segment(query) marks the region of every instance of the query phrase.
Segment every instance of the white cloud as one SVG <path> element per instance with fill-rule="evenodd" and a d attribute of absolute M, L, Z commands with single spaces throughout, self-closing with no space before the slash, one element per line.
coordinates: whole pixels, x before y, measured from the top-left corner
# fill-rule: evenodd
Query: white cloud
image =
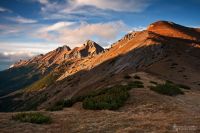
<path fill-rule="evenodd" d="M 39 3 L 44 4 L 48 4 L 49 2 L 49 0 L 37 0 Z"/>
<path fill-rule="evenodd" d="M 20 60 L 23 60 L 28 59 L 39 54 L 43 54 L 55 49 L 56 48 L 60 46 L 57 44 L 45 43 L 41 43 L 23 42 L 0 42 L 0 71 L 5 69 L 9 68 L 9 66 Z"/>
<path fill-rule="evenodd" d="M 15 35 L 17 33 L 22 32 L 25 28 L 26 27 L 22 27 L 15 25 L 0 24 L 0 35 Z"/>
<path fill-rule="evenodd" d="M 139 12 L 145 9 L 149 4 L 147 0 L 73 0 L 76 4 L 80 6 L 87 5 L 94 6 L 101 9 L 108 10 L 118 11 L 135 12 Z"/>
<path fill-rule="evenodd" d="M 55 31 L 65 27 L 71 26 L 72 25 L 76 23 L 74 22 L 58 22 L 54 24 L 43 28 L 41 28 L 40 32 L 44 32 Z"/>
<path fill-rule="evenodd" d="M 41 24 L 36 23 L 32 24 L 25 25 L 22 23 L 15 23 L 13 24 L 0 24 L 0 39 L 4 37 L 10 37 L 10 39 L 13 39 L 13 36 L 24 37 L 28 35 L 32 32 L 33 32 L 37 29 L 43 25 Z"/>
<path fill-rule="evenodd" d="M 13 52 L 9 51 L 11 52 L 3 51 L 5 52 L 0 52 L 0 60 L 3 61 L 13 61 L 11 62 L 15 61 L 19 61 L 21 59 L 26 59 L 34 56 L 35 55 L 29 52 L 22 52 L 24 51 L 18 52 Z"/>
<path fill-rule="evenodd" d="M 65 0 L 65 2 L 56 1 L 42 0 L 36 0 L 41 3 L 41 12 L 44 17 L 50 19 L 60 19 L 64 18 L 69 19 L 69 16 L 72 17 L 76 16 L 77 14 L 80 18 L 80 15 L 83 15 L 89 17 L 95 17 L 93 16 L 100 17 L 104 17 L 111 14 L 110 13 L 106 11 L 109 10 L 117 12 L 140 12 L 144 10 L 150 5 L 150 1 L 153 1 L 151 0 Z"/>
<path fill-rule="evenodd" d="M 4 53 L 0 53 L 0 71 L 3 70 L 7 69 L 13 64 L 19 61 L 20 60 L 24 60 L 29 59 L 34 56 L 30 53 L 26 52 L 2 52 Z"/>
<path fill-rule="evenodd" d="M 37 55 L 30 53 L 32 52 L 2 52 L 4 53 L 0 53 L 0 62 L 1 62 L 3 66 L 0 67 L 0 70 L 8 69 L 8 68 L 12 67 L 14 63 L 19 62 L 21 60 L 27 60 L 32 58 Z M 4 60 L 1 60 L 2 59 Z"/>
<path fill-rule="evenodd" d="M 19 23 L 21 23 L 26 24 L 24 23 L 28 24 L 33 23 L 37 23 L 37 20 L 33 20 L 33 19 L 26 18 L 19 16 L 15 17 L 7 17 L 8 20 L 13 21 Z"/>
<path fill-rule="evenodd" d="M 66 44 L 66 43 L 72 47 L 78 46 L 84 42 L 89 39 L 93 39 L 98 42 L 102 42 L 108 44 L 108 43 L 113 41 L 116 40 L 119 34 L 120 33 L 124 31 L 126 32 L 127 30 L 127 26 L 121 21 L 116 21 L 112 22 L 104 23 L 99 23 L 91 24 L 84 22 L 81 23 L 75 27 L 71 26 L 72 27 L 66 27 L 58 29 L 56 29 L 53 33 L 48 31 L 48 30 L 43 30 L 44 28 L 38 30 L 38 32 L 34 35 L 36 36 L 43 39 L 50 41 L 56 40 L 57 42 L 62 44 Z M 48 26 L 47 29 L 50 27 L 52 26 Z"/>
<path fill-rule="evenodd" d="M 42 6 L 41 9 L 42 13 L 51 13 L 49 15 L 53 13 L 54 12 L 58 12 L 59 10 L 63 10 L 62 9 L 67 7 L 67 4 L 66 3 L 62 4 L 64 3 L 59 3 L 56 1 L 51 1 L 51 2 L 48 0 L 39 0 L 39 4 L 40 2 Z"/>
<path fill-rule="evenodd" d="M 32 54 L 34 53 L 28 52 L 18 51 L 20 52 L 3 52 L 2 54 L 6 59 L 6 56 L 8 60 L 9 59 L 11 61 L 18 61 L 24 59 L 30 58 L 36 55 Z"/>
<path fill-rule="evenodd" d="M 3 7 L 0 7 L 0 12 L 13 12 L 11 10 Z"/>
<path fill-rule="evenodd" d="M 26 54 L 31 56 L 43 53 L 46 53 L 60 46 L 59 44 L 44 42 L 40 43 L 34 42 L 5 42 L 1 41 L 3 42 L 0 42 L 0 53 L 4 53 L 4 55 L 15 55 L 19 54 L 19 55 L 23 53 L 27 53 Z M 27 54 L 28 53 L 30 54 Z"/>

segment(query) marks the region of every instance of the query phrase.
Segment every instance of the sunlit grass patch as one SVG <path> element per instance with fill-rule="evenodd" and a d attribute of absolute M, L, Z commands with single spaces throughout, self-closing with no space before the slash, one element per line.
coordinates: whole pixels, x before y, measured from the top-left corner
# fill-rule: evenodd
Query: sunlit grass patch
<path fill-rule="evenodd" d="M 50 116 L 43 115 L 42 113 L 36 113 L 30 112 L 32 113 L 19 113 L 15 115 L 12 116 L 12 120 L 23 122 L 33 123 L 38 124 L 43 124 L 50 123 L 52 120 Z"/>

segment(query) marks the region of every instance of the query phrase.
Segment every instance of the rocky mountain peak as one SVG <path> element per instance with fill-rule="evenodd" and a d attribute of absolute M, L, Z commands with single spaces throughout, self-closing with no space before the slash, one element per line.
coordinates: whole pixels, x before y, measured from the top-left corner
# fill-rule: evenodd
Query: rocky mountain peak
<path fill-rule="evenodd" d="M 84 57 L 91 56 L 98 54 L 104 51 L 104 48 L 103 48 L 95 42 L 91 40 L 87 40 L 81 47 L 77 47 L 72 50 L 69 55 L 68 58 L 80 58 Z"/>
<path fill-rule="evenodd" d="M 147 30 L 151 30 L 157 28 L 169 28 L 171 25 L 171 27 L 177 25 L 175 23 L 168 21 L 158 21 L 156 22 L 155 22 L 151 24 L 147 27 Z"/>
<path fill-rule="evenodd" d="M 169 37 L 174 38 L 179 38 L 188 40 L 199 41 L 200 35 L 198 29 L 187 27 L 171 22 L 167 21 L 158 21 L 153 23 L 148 26 L 147 31 L 153 32 L 160 35 Z"/>
<path fill-rule="evenodd" d="M 88 49 L 96 49 L 94 50 L 98 53 L 104 50 L 100 45 L 95 42 L 91 40 L 87 40 L 84 44 L 85 48 Z"/>
<path fill-rule="evenodd" d="M 85 40 L 87 41 L 83 44 L 84 46 L 95 47 L 95 45 L 99 45 L 97 43 L 91 40 Z"/>
<path fill-rule="evenodd" d="M 69 46 L 65 45 L 61 47 L 59 47 L 55 50 L 58 52 L 65 51 L 70 51 L 71 49 Z"/>

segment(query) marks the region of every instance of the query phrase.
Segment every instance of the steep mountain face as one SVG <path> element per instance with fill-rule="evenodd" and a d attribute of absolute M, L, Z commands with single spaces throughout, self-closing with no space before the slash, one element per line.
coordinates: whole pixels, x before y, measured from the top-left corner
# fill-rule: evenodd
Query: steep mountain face
<path fill-rule="evenodd" d="M 128 34 L 123 38 L 114 44 L 109 49 L 105 51 L 93 42 L 88 41 L 81 47 L 65 52 L 64 56 L 64 61 L 57 66 L 53 71 L 43 78 L 39 80 L 22 91 L 19 91 L 9 96 L 1 98 L 2 107 L 0 107 L 0 110 L 6 111 L 40 109 L 45 109 L 52 105 L 57 101 L 87 94 L 89 92 L 120 83 L 124 82 L 124 75 L 125 75 L 139 71 L 144 71 L 154 75 L 164 80 L 172 80 L 176 83 L 183 83 L 190 86 L 193 89 L 199 89 L 200 87 L 200 33 L 198 29 L 185 27 L 171 22 L 159 21 L 150 25 L 146 30 L 139 32 L 133 32 Z"/>
<path fill-rule="evenodd" d="M 17 90 L 22 89 L 30 85 L 40 79 L 42 79 L 50 74 L 55 70 L 55 71 L 58 69 L 55 69 L 61 65 L 63 61 L 74 60 L 85 57 L 94 55 L 104 51 L 104 49 L 96 43 L 92 41 L 88 41 L 79 48 L 72 49 L 66 45 L 58 48 L 44 55 L 39 55 L 29 60 L 22 60 L 13 65 L 10 69 L 0 72 L 0 96 L 2 96 L 10 93 Z M 81 56 L 75 56 L 76 53 Z"/>

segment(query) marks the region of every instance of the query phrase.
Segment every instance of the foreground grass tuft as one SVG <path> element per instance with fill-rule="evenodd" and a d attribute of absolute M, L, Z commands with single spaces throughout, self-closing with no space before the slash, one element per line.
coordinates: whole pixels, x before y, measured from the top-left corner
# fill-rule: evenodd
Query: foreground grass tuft
<path fill-rule="evenodd" d="M 12 120 L 23 122 L 33 123 L 38 124 L 44 124 L 51 123 L 51 117 L 44 115 L 41 113 L 19 113 L 17 114 L 12 116 Z"/>
<path fill-rule="evenodd" d="M 155 86 L 151 86 L 150 88 L 151 90 L 156 92 L 160 94 L 171 96 L 175 96 L 180 94 L 184 94 L 184 93 L 177 85 L 167 82 L 164 84 L 159 84 Z"/>

